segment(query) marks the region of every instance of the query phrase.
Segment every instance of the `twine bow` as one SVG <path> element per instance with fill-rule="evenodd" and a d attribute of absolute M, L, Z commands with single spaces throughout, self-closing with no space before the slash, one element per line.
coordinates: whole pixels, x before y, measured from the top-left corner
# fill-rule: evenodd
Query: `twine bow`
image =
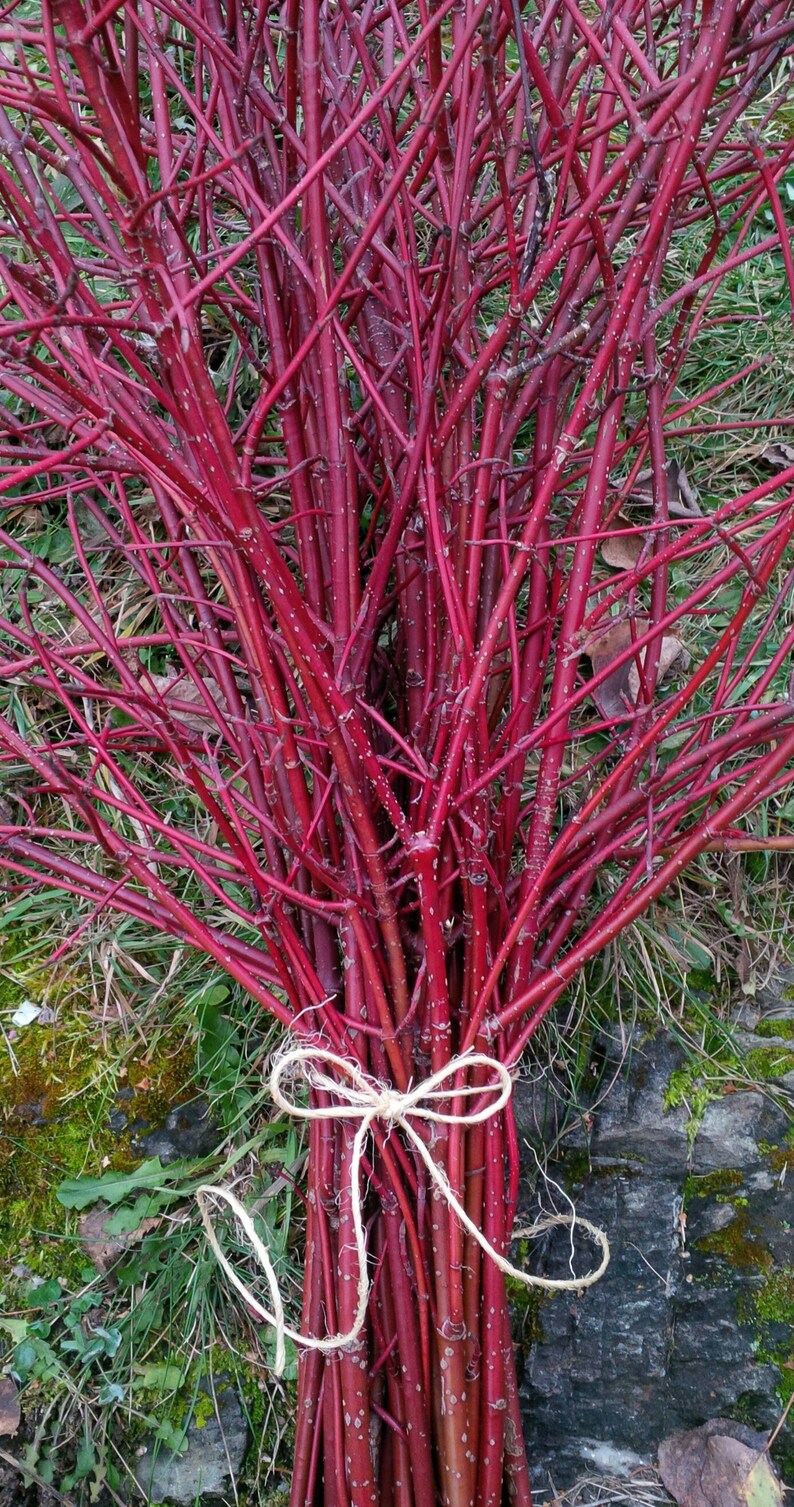
<path fill-rule="evenodd" d="M 523 1272 L 493 1247 L 460 1203 L 443 1169 L 434 1160 L 414 1121 L 469 1127 L 486 1121 L 504 1109 L 512 1094 L 512 1079 L 505 1065 L 476 1051 L 453 1058 L 445 1067 L 403 1093 L 369 1078 L 354 1062 L 322 1047 L 296 1047 L 278 1055 L 271 1072 L 268 1089 L 275 1103 L 290 1116 L 302 1119 L 358 1120 L 350 1160 L 351 1217 L 358 1264 L 357 1309 L 350 1330 L 320 1339 L 303 1335 L 288 1325 L 273 1263 L 246 1210 L 230 1190 L 218 1185 L 202 1185 L 195 1193 L 210 1246 L 229 1280 L 257 1315 L 272 1325 L 276 1333 L 275 1373 L 281 1375 L 285 1365 L 285 1336 L 303 1347 L 329 1353 L 353 1344 L 363 1330 L 370 1291 L 360 1186 L 362 1156 L 369 1132 L 376 1119 L 389 1127 L 399 1127 L 422 1160 L 436 1189 L 474 1240 L 505 1274 L 525 1285 L 551 1291 L 584 1289 L 598 1281 L 611 1260 L 607 1234 L 577 1214 L 550 1215 L 529 1228 L 516 1231 L 513 1238 L 530 1238 L 556 1225 L 584 1228 L 601 1248 L 602 1257 L 598 1269 L 570 1279 L 551 1279 Z M 270 1288 L 272 1311 L 263 1306 L 233 1268 L 221 1248 L 209 1213 L 212 1201 L 226 1203 L 244 1231 Z M 335 1096 L 334 1105 L 301 1105 L 286 1094 L 283 1081 L 297 1069 L 313 1090 Z M 492 1096 L 482 1107 L 462 1112 L 445 1112 L 435 1106 L 447 1099 Z M 482 1066 L 493 1076 L 488 1084 L 455 1086 L 457 1074 Z M 335 1069 L 335 1078 L 324 1069 Z"/>

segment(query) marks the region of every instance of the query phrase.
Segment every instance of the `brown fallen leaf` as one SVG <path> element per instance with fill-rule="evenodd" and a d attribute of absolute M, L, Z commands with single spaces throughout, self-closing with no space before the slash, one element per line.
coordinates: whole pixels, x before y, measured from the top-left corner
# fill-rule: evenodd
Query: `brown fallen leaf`
<path fill-rule="evenodd" d="M 186 673 L 170 667 L 167 673 L 143 677 L 141 681 L 143 691 L 154 689 L 164 699 L 172 713 L 184 726 L 197 733 L 217 732 L 228 712 L 226 698 L 218 682 L 211 675 L 201 675 L 200 679 L 206 693 L 206 698 L 200 686 Z M 241 695 L 245 696 L 247 687 L 242 678 L 235 678 Z M 212 705 L 219 708 L 219 717 L 217 721 L 211 710 Z"/>
<path fill-rule="evenodd" d="M 15 1434 L 20 1425 L 21 1415 L 17 1388 L 11 1376 L 0 1376 L 0 1435 L 11 1436 Z"/>
<path fill-rule="evenodd" d="M 633 701 L 629 694 L 629 678 L 633 661 L 628 660 L 591 691 L 593 698 L 605 719 L 626 718 L 632 709 Z M 590 660 L 593 674 L 597 675 L 630 646 L 632 639 L 631 624 L 627 621 L 622 621 L 609 628 L 590 644 L 584 651 Z M 642 629 L 637 624 L 637 633 Z"/>
<path fill-rule="evenodd" d="M 657 685 L 661 683 L 669 673 L 675 669 L 685 672 L 690 662 L 690 656 L 680 639 L 673 635 L 666 635 L 662 637 L 657 674 Z M 631 662 L 629 671 L 628 688 L 632 701 L 636 704 L 640 691 L 640 677 L 636 663 Z"/>
<path fill-rule="evenodd" d="M 742 1425 L 728 1420 L 715 1419 L 698 1429 L 668 1437 L 659 1447 L 658 1456 L 660 1473 L 663 1483 L 680 1507 L 783 1507 L 782 1489 L 765 1451 L 767 1438 Z"/>
<path fill-rule="evenodd" d="M 640 676 L 635 657 L 620 665 L 599 685 L 593 689 L 592 696 L 604 718 L 609 720 L 626 719 L 636 707 L 640 689 Z M 644 619 L 637 619 L 632 633 L 632 624 L 627 620 L 621 620 L 591 641 L 584 651 L 590 661 L 594 677 L 628 649 L 634 640 L 647 630 L 648 622 Z M 687 668 L 689 656 L 681 641 L 673 635 L 665 635 L 662 640 L 657 677 L 657 685 L 674 668 Z M 643 661 L 647 649 L 640 651 Z"/>
<path fill-rule="evenodd" d="M 10 516 L 23 528 L 30 528 L 35 531 L 40 531 L 42 526 L 42 519 L 43 507 L 27 504 L 20 504 L 9 509 Z"/>
<path fill-rule="evenodd" d="M 781 441 L 775 441 L 766 446 L 761 455 L 760 459 L 776 471 L 782 471 L 794 465 L 794 446 Z"/>
<path fill-rule="evenodd" d="M 667 504 L 670 518 L 695 518 L 703 516 L 698 500 L 698 494 L 689 481 L 684 465 L 672 458 L 667 464 Z M 652 469 L 646 469 L 637 474 L 633 488 L 628 494 L 629 500 L 649 506 L 653 506 Z"/>
<path fill-rule="evenodd" d="M 615 569 L 628 570 L 635 566 L 641 554 L 644 540 L 641 532 L 635 530 L 631 533 L 622 534 L 605 539 L 601 545 L 601 555 L 605 563 Z M 631 520 L 621 511 L 614 520 L 613 527 L 617 529 L 632 529 Z"/>
<path fill-rule="evenodd" d="M 106 1222 L 112 1218 L 114 1211 L 103 1205 L 97 1205 L 81 1217 L 78 1228 L 79 1237 L 86 1247 L 91 1260 L 101 1274 L 105 1274 L 130 1247 L 142 1239 L 144 1235 L 162 1223 L 159 1217 L 145 1218 L 133 1231 L 122 1234 L 111 1234 L 105 1229 Z"/>
<path fill-rule="evenodd" d="M 177 719 L 192 731 L 199 733 L 218 732 L 218 725 L 208 707 L 201 690 L 186 674 L 171 671 L 164 675 L 155 674 L 150 677 L 152 686 L 162 696 Z M 216 680 L 202 676 L 202 681 L 208 690 L 210 702 L 218 706 L 224 712 L 225 701 Z"/>

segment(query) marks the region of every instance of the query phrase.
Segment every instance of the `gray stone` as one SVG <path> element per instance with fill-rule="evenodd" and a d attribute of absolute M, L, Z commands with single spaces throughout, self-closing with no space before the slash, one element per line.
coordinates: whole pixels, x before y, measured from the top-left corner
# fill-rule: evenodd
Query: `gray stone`
<path fill-rule="evenodd" d="M 671 1074 L 685 1064 L 684 1054 L 673 1042 L 662 1036 L 648 1040 L 644 1032 L 636 1031 L 626 1040 L 601 1037 L 596 1044 L 598 1074 L 593 1078 L 589 1094 L 583 1091 L 581 1102 L 574 1107 L 566 1101 L 564 1084 L 552 1074 L 517 1081 L 514 1092 L 514 1108 L 519 1134 L 546 1149 L 557 1140 L 567 1148 L 587 1149 L 593 1163 L 623 1161 L 640 1165 L 650 1157 L 656 1165 L 679 1166 L 687 1151 L 687 1113 L 682 1107 L 671 1111 L 665 1105 Z"/>
<path fill-rule="evenodd" d="M 757 1167 L 759 1162 L 759 1143 L 765 1141 L 773 1145 L 784 1137 L 787 1127 L 787 1117 L 761 1093 L 747 1092 L 733 1094 L 708 1104 L 694 1144 L 692 1160 L 693 1170 L 742 1169 Z"/>
<path fill-rule="evenodd" d="M 163 1127 L 136 1138 L 137 1144 L 148 1158 L 158 1156 L 164 1166 L 182 1159 L 192 1159 L 209 1154 L 217 1147 L 223 1135 L 213 1118 L 210 1105 L 205 1100 L 196 1099 L 176 1107 L 168 1116 Z"/>
<path fill-rule="evenodd" d="M 709 1201 L 704 1201 L 704 1207 L 697 1233 L 700 1239 L 710 1234 L 714 1234 L 725 1229 L 737 1219 L 737 1211 L 730 1203 L 716 1204 Z M 690 1230 L 690 1240 L 692 1237 L 692 1230 Z"/>
<path fill-rule="evenodd" d="M 210 1384 L 202 1383 L 203 1392 L 214 1399 L 213 1411 L 201 1424 L 191 1421 L 187 1434 L 187 1451 L 182 1455 L 174 1455 L 162 1446 L 157 1449 L 151 1439 L 136 1464 L 135 1478 L 146 1502 L 151 1504 L 172 1503 L 177 1507 L 194 1507 L 194 1503 L 232 1503 L 236 1500 L 233 1484 L 239 1473 L 248 1443 L 248 1428 L 237 1393 L 222 1377 Z"/>
<path fill-rule="evenodd" d="M 680 1168 L 687 1155 L 687 1114 L 683 1106 L 672 1111 L 666 1107 L 665 1101 L 672 1073 L 683 1065 L 683 1055 L 672 1041 L 660 1036 L 648 1042 L 634 1045 L 627 1072 L 606 1099 L 601 1110 L 597 1111 L 591 1145 L 594 1158 L 622 1158 L 642 1164 L 650 1162 L 658 1170 Z"/>
<path fill-rule="evenodd" d="M 763 1357 L 779 1347 L 794 1349 L 794 1335 L 767 1323 L 763 1333 L 748 1318 L 771 1269 L 794 1265 L 794 1177 L 785 1181 L 764 1156 L 761 1144 L 781 1145 L 792 1120 L 761 1093 L 735 1092 L 709 1106 L 693 1148 L 687 1138 L 685 1112 L 664 1109 L 671 1073 L 683 1063 L 680 1052 L 668 1039 L 633 1043 L 622 1081 L 600 1107 L 594 1094 L 586 1135 L 578 1129 L 565 1138 L 550 1171 L 584 1216 L 607 1231 L 613 1259 L 601 1283 L 579 1295 L 563 1293 L 541 1303 L 533 1342 L 522 1356 L 521 1394 L 527 1444 L 539 1494 L 553 1481 L 558 1490 L 596 1469 L 616 1475 L 615 1459 L 651 1463 L 662 1438 L 738 1411 L 762 1429 L 772 1428 L 779 1414 L 777 1368 Z M 557 1229 L 536 1244 L 535 1269 L 551 1277 L 568 1275 L 568 1233 Z M 526 1157 L 524 1224 L 538 1213 L 535 1155 Z M 777 1444 L 793 1458 L 791 1432 Z M 587 1271 L 588 1252 L 582 1248 L 577 1270 Z M 603 1071 L 613 1070 L 607 1053 Z"/>
<path fill-rule="evenodd" d="M 763 1017 L 776 1016 L 783 1018 L 794 1018 L 794 965 L 787 965 L 780 968 L 758 993 L 757 1003 L 759 1015 Z"/>
<path fill-rule="evenodd" d="M 571 1128 L 584 1132 L 579 1116 L 567 1105 L 563 1085 L 552 1072 L 540 1075 L 519 1077 L 515 1083 L 512 1102 L 518 1131 L 521 1138 L 546 1147 L 554 1143 L 560 1134 L 567 1132 L 570 1137 Z"/>

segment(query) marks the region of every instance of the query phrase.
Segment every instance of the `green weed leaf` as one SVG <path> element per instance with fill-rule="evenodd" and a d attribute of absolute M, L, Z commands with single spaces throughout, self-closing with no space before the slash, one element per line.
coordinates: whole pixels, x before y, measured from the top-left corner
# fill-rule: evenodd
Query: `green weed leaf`
<path fill-rule="evenodd" d="M 166 1168 L 162 1166 L 158 1156 L 147 1160 L 131 1172 L 110 1171 L 97 1178 L 85 1177 L 67 1180 L 55 1191 L 59 1202 L 66 1208 L 82 1209 L 101 1199 L 113 1207 L 144 1189 L 151 1188 L 166 1200 L 184 1196 L 166 1185 L 185 1177 L 192 1169 L 191 1164 L 184 1162 L 175 1163 Z"/>

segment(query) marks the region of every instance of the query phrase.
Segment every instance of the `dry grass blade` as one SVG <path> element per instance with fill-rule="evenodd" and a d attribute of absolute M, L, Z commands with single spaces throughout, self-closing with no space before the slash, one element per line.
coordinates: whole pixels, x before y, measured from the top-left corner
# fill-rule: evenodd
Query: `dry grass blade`
<path fill-rule="evenodd" d="M 650 1478 L 614 1478 L 596 1475 L 583 1478 L 567 1491 L 561 1494 L 551 1494 L 538 1500 L 537 1507 L 670 1507 L 672 1500 L 654 1473 Z"/>

